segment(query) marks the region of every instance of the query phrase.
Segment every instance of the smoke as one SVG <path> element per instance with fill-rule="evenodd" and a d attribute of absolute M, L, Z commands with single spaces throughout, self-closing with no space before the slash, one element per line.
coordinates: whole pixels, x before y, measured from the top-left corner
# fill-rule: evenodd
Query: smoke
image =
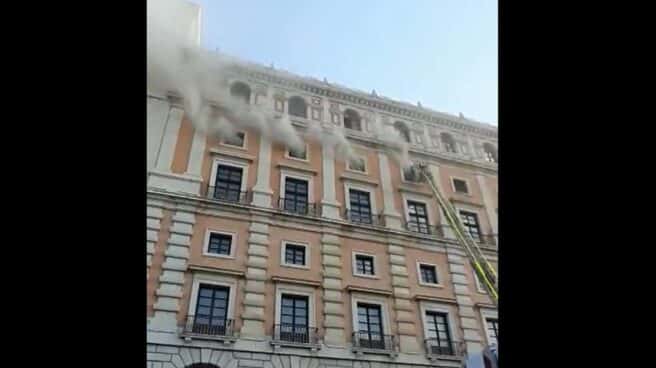
<path fill-rule="evenodd" d="M 193 8 L 182 0 L 147 0 L 147 66 L 148 84 L 158 90 L 174 91 L 182 97 L 185 111 L 195 128 L 204 133 L 225 138 L 233 136 L 240 130 L 245 129 L 253 130 L 262 135 L 295 150 L 304 149 L 303 140 L 286 115 L 271 110 L 248 104 L 243 100 L 230 95 L 229 88 L 225 79 L 229 67 L 236 64 L 230 58 L 211 53 L 199 47 L 197 40 L 199 30 L 197 24 L 185 23 L 185 20 L 193 19 Z M 324 127 L 318 122 L 310 125 L 304 137 L 319 142 L 323 147 L 328 146 L 338 159 L 345 160 L 352 158 L 354 152 L 341 127 L 332 126 Z M 405 167 L 411 163 L 408 157 L 408 146 L 391 126 L 382 127 L 378 139 L 383 141 L 391 158 Z"/>

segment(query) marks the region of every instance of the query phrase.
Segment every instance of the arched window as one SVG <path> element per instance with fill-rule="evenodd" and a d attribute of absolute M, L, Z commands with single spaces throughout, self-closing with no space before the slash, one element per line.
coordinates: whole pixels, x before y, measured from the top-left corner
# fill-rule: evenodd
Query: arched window
<path fill-rule="evenodd" d="M 394 124 L 394 127 L 400 135 L 406 142 L 410 143 L 411 141 L 410 136 L 410 132 L 406 124 L 400 121 L 396 121 Z"/>
<path fill-rule="evenodd" d="M 484 151 L 485 155 L 485 160 L 489 162 L 494 162 L 494 163 L 498 162 L 497 152 L 495 147 L 491 144 L 486 142 L 483 146 Z"/>
<path fill-rule="evenodd" d="M 344 127 L 349 129 L 361 131 L 361 120 L 359 114 L 355 111 L 351 109 L 347 109 L 344 113 Z"/>
<path fill-rule="evenodd" d="M 250 102 L 250 97 L 251 91 L 250 87 L 246 84 L 241 82 L 236 82 L 232 84 L 230 91 L 231 96 L 242 100 L 247 104 L 251 103 Z"/>
<path fill-rule="evenodd" d="M 294 96 L 289 99 L 288 104 L 288 112 L 290 115 L 305 118 L 307 118 L 307 105 L 304 99 L 298 96 Z"/>
<path fill-rule="evenodd" d="M 453 153 L 457 153 L 456 149 L 456 145 L 454 140 L 452 136 L 450 134 L 446 133 L 441 133 L 440 136 L 441 141 L 444 147 L 445 151 Z"/>

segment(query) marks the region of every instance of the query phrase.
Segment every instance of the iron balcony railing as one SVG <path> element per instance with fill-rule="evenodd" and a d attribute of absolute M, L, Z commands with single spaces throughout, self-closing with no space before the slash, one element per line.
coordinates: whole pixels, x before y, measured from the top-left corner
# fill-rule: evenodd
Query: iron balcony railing
<path fill-rule="evenodd" d="M 274 324 L 274 341 L 298 344 L 318 344 L 318 328 L 288 324 Z"/>
<path fill-rule="evenodd" d="M 430 225 L 425 223 L 421 223 L 414 221 L 405 221 L 404 226 L 407 231 L 429 235 L 444 237 L 445 233 L 443 229 L 444 225 Z"/>
<path fill-rule="evenodd" d="M 315 203 L 310 203 L 303 201 L 294 200 L 281 197 L 278 201 L 278 209 L 282 211 L 307 216 L 314 216 L 312 217 L 320 216 L 320 206 Z"/>
<path fill-rule="evenodd" d="M 380 350 L 391 351 L 395 351 L 395 340 L 394 335 L 387 335 L 368 332 L 353 332 L 352 337 L 352 342 L 354 347 L 359 348 Z"/>
<path fill-rule="evenodd" d="M 460 341 L 447 341 L 441 340 L 441 341 L 436 338 L 429 338 L 424 340 L 426 351 L 429 355 L 436 355 L 447 356 L 460 357 L 464 355 L 464 343 Z"/>
<path fill-rule="evenodd" d="M 352 223 L 360 224 L 365 225 L 384 226 L 384 220 L 382 215 L 367 214 L 363 214 L 359 212 L 350 210 L 351 209 L 345 209 L 344 214 L 346 220 Z"/>
<path fill-rule="evenodd" d="M 200 316 L 188 315 L 183 328 L 183 333 L 190 335 L 215 336 L 233 336 L 233 332 L 234 320 L 230 319 L 211 319 L 205 316 Z"/>
<path fill-rule="evenodd" d="M 238 203 L 247 204 L 250 202 L 250 192 L 246 191 L 226 190 L 225 188 L 221 188 L 213 186 L 208 186 L 207 197 L 209 199 L 221 201 Z"/>

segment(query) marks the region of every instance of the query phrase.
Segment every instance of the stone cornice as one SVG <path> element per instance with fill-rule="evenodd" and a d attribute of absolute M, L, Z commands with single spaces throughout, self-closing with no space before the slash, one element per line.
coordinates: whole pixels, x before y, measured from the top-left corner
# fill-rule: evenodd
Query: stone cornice
<path fill-rule="evenodd" d="M 486 127 L 479 123 L 457 121 L 456 119 L 445 114 L 399 102 L 372 96 L 361 92 L 351 90 L 343 87 L 339 87 L 289 74 L 284 76 L 279 72 L 254 65 L 233 65 L 233 70 L 237 73 L 257 81 L 262 81 L 276 85 L 298 89 L 309 93 L 358 105 L 369 109 L 373 108 L 388 113 L 440 126 L 459 130 L 466 133 L 472 133 L 498 140 L 497 130 L 492 126 Z"/>

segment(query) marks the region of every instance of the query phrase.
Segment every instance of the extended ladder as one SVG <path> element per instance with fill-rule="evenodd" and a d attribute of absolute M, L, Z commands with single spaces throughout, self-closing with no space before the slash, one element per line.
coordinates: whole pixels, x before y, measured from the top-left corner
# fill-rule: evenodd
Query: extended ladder
<path fill-rule="evenodd" d="M 421 174 L 425 177 L 438 201 L 444 215 L 459 242 L 463 247 L 468 255 L 471 263 L 479 279 L 484 285 L 495 305 L 498 305 L 497 275 L 494 269 L 487 260 L 476 242 L 462 224 L 459 217 L 450 202 L 446 201 L 444 197 L 435 184 L 426 164 L 421 163 L 416 166 Z"/>

